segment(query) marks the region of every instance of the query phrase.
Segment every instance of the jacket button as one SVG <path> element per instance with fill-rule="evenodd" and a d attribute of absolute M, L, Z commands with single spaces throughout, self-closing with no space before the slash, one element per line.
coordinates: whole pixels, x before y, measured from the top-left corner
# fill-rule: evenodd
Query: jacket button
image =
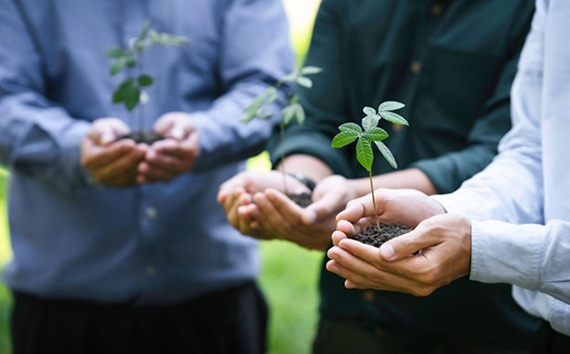
<path fill-rule="evenodd" d="M 411 65 L 411 71 L 413 74 L 417 74 L 420 73 L 421 69 L 421 63 L 418 61 L 414 61 Z"/>
<path fill-rule="evenodd" d="M 365 301 L 370 302 L 374 301 L 375 295 L 373 291 L 372 291 L 369 290 L 364 292 L 364 297 Z"/>
<path fill-rule="evenodd" d="M 443 7 L 441 4 L 437 3 L 436 3 L 431 6 L 430 11 L 433 16 L 440 16 L 443 11 Z"/>

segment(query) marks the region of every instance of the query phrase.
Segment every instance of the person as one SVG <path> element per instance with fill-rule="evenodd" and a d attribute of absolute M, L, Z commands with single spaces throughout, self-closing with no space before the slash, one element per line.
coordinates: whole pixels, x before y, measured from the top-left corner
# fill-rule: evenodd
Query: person
<path fill-rule="evenodd" d="M 266 304 L 254 280 L 259 272 L 260 262 L 255 241 L 241 237 L 225 220 L 225 216 L 215 197 L 220 184 L 243 169 L 245 158 L 261 152 L 275 122 L 261 120 L 245 126 L 241 121 L 243 110 L 255 96 L 273 85 L 293 68 L 293 59 L 286 16 L 281 1 L 220 0 L 176 1 L 48 1 L 8 0 L 0 4 L 0 162 L 10 168 L 9 207 L 10 231 L 14 257 L 3 273 L 16 298 L 11 322 L 14 354 L 55 352 L 60 353 L 264 353 L 267 315 Z M 158 31 L 188 37 L 190 45 L 178 48 L 154 48 L 143 55 L 144 72 L 152 76 L 155 82 L 148 92 L 150 100 L 144 108 L 146 121 L 138 121 L 138 129 L 156 129 L 168 138 L 151 145 L 115 139 L 135 128 L 138 111 L 132 113 L 110 101 L 114 90 L 126 73 L 109 77 L 110 60 L 104 54 L 112 46 L 124 47 L 139 34 L 146 20 Z"/>
<path fill-rule="evenodd" d="M 513 295 L 518 304 L 529 313 L 543 320 L 532 353 L 570 353 L 570 273 L 567 266 L 568 252 L 570 248 L 570 213 L 568 201 L 570 190 L 567 180 L 570 163 L 567 146 L 567 134 L 570 129 L 567 113 L 570 100 L 570 70 L 567 64 L 570 59 L 570 49 L 564 45 L 570 28 L 567 19 L 570 15 L 570 3 L 562 0 L 537 0 L 532 29 L 525 46 L 512 92 L 512 129 L 501 142 L 499 155 L 486 169 L 468 181 L 455 193 L 429 198 L 420 192 L 379 190 L 375 197 L 382 222 L 398 222 L 417 227 L 410 233 L 390 241 L 377 250 L 348 240 L 347 236 L 362 229 L 374 212 L 371 199 L 363 198 L 351 202 L 339 216 L 338 231 L 332 236 L 336 246 L 329 251 L 332 260 L 327 268 L 347 279 L 346 287 L 371 288 L 405 292 L 426 296 L 443 286 L 465 276 L 478 282 L 514 284 Z M 426 210 L 422 215 L 413 215 L 412 210 Z M 420 257 L 408 256 L 422 249 Z"/>
<path fill-rule="evenodd" d="M 307 110 L 306 124 L 289 128 L 283 146 L 278 133 L 271 139 L 269 148 L 276 171 L 268 173 L 243 173 L 222 185 L 219 197 L 232 224 L 244 234 L 263 239 L 285 239 L 311 249 L 327 249 L 336 225 L 334 218 L 350 199 L 371 192 L 366 171 L 359 166 L 353 150 L 331 149 L 331 140 L 338 131 L 337 127 L 346 122 L 360 122 L 363 107 L 374 105 L 386 100 L 395 100 L 408 104 L 401 114 L 409 120 L 411 126 L 400 129 L 382 120 L 381 126 L 392 135 L 386 140 L 402 169 L 391 173 L 387 163 L 377 157 L 373 169 L 375 186 L 413 188 L 429 194 L 455 191 L 464 181 L 484 168 L 495 155 L 498 142 L 510 126 L 510 90 L 520 52 L 530 26 L 534 5 L 532 1 L 429 1 L 411 2 L 323 0 L 317 18 L 307 64 L 323 68 L 323 73 L 315 76 L 313 89 L 300 91 L 300 101 Z M 314 344 L 314 353 L 419 353 L 524 352 L 530 344 L 526 339 L 538 328 L 538 322 L 519 308 L 512 299 L 509 286 L 477 284 L 462 280 L 426 299 L 385 292 L 345 290 L 340 277 L 323 270 L 320 283 L 321 300 L 319 329 Z M 285 193 L 309 192 L 310 178 L 317 183 L 313 196 L 314 203 L 304 210 L 286 198 Z M 284 187 L 280 170 L 289 173 Z"/>

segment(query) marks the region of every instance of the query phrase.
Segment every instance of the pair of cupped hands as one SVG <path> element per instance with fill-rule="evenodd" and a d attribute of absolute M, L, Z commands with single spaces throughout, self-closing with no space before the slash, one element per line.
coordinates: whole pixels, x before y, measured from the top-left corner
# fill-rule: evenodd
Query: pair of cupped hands
<path fill-rule="evenodd" d="M 221 186 L 218 199 L 224 208 L 230 223 L 243 234 L 260 239 L 280 239 L 289 241 L 310 249 L 328 250 L 327 254 L 330 259 L 326 265 L 327 270 L 345 278 L 345 288 L 371 289 L 404 292 L 419 296 L 427 296 L 440 287 L 469 273 L 471 250 L 471 222 L 460 215 L 448 214 L 440 204 L 420 191 L 379 189 L 374 192 L 379 222 L 410 227 L 413 231 L 390 241 L 378 248 L 357 242 L 349 237 L 365 230 L 377 222 L 371 195 L 357 197 L 350 181 L 340 176 L 331 176 L 318 183 L 313 193 L 313 204 L 303 209 L 285 195 L 282 173 L 275 171 L 266 173 L 241 173 Z M 294 178 L 285 175 L 288 194 L 309 192 L 307 187 Z"/>
<path fill-rule="evenodd" d="M 117 118 L 102 118 L 94 121 L 89 132 L 83 139 L 81 145 L 81 163 L 100 184 L 116 187 L 126 187 L 138 184 L 168 181 L 183 173 L 189 172 L 199 154 L 199 137 L 191 118 L 188 114 L 180 112 L 171 112 L 160 117 L 156 122 L 153 129 L 166 138 L 150 145 L 143 143 L 136 143 L 131 139 L 116 140 L 122 136 L 131 133 L 130 128 L 121 120 Z"/>

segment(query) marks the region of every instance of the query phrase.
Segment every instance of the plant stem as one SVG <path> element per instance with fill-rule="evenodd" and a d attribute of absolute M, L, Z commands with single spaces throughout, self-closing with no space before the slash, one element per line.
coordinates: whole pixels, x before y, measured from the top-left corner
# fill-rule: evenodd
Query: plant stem
<path fill-rule="evenodd" d="M 370 168 L 369 172 L 369 176 L 373 205 L 374 210 L 376 218 L 376 225 L 378 229 L 379 232 L 380 230 L 380 225 L 378 212 L 375 199 L 375 195 L 373 181 L 372 171 Z"/>
<path fill-rule="evenodd" d="M 285 159 L 284 151 L 285 133 L 285 126 L 283 122 L 281 122 L 280 125 L 280 151 L 281 171 L 283 183 L 283 186 L 285 194 L 287 195 L 289 194 L 287 185 L 286 180 Z"/>

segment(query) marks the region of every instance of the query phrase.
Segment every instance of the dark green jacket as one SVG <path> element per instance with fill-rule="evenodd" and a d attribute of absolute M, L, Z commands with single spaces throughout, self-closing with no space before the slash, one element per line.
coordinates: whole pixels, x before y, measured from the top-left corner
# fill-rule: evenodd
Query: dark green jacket
<path fill-rule="evenodd" d="M 497 152 L 498 141 L 510 128 L 510 88 L 516 72 L 518 58 L 528 31 L 534 8 L 534 0 L 456 0 L 435 2 L 427 0 L 324 0 L 318 14 L 311 47 L 306 64 L 324 68 L 324 73 L 314 77 L 314 89 L 300 91 L 301 101 L 307 111 L 307 120 L 303 126 L 290 126 L 283 148 L 285 155 L 297 153 L 313 155 L 325 162 L 338 174 L 353 178 L 366 176 L 366 172 L 356 161 L 354 147 L 333 150 L 330 145 L 339 125 L 348 121 L 361 122 L 363 106 L 376 106 L 384 100 L 396 100 L 408 105 L 400 113 L 409 120 L 410 126 L 398 131 L 384 120 L 380 125 L 392 135 L 386 142 L 393 152 L 401 168 L 416 167 L 424 170 L 440 193 L 453 192 L 465 181 L 488 165 Z M 480 284 L 463 279 L 437 291 L 429 298 L 417 298 L 407 295 L 383 292 L 369 293 L 344 289 L 342 279 L 323 269 L 321 281 L 321 313 L 325 316 L 417 330 L 502 344 L 521 343 L 536 323 L 511 300 L 510 286 Z M 375 174 L 391 171 L 388 165 L 378 154 L 373 167 Z M 269 148 L 274 164 L 279 158 L 279 138 L 275 137 L 270 141 Z"/>

